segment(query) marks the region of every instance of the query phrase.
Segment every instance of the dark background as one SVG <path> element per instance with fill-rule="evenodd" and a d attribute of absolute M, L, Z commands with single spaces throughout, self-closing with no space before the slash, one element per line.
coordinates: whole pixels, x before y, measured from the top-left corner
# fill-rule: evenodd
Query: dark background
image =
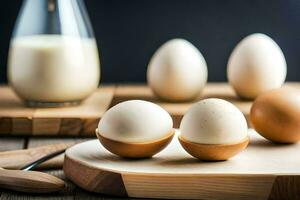
<path fill-rule="evenodd" d="M 157 48 L 167 40 L 178 37 L 187 39 L 195 45 L 202 53 L 208 63 L 209 81 L 226 81 L 226 63 L 232 49 L 242 38 L 251 33 L 260 32 L 267 34 L 277 42 L 284 52 L 288 66 L 288 73 L 287 80 L 292 81 L 300 81 L 300 59 L 299 55 L 300 49 L 300 0 L 188 0 L 85 0 L 86 4 L 98 43 L 100 51 L 102 76 L 102 82 L 144 82 L 146 78 L 146 70 L 148 61 Z M 1 1 L 0 11 L 0 82 L 6 82 L 6 64 L 8 47 L 12 29 L 22 1 L 18 0 Z"/>

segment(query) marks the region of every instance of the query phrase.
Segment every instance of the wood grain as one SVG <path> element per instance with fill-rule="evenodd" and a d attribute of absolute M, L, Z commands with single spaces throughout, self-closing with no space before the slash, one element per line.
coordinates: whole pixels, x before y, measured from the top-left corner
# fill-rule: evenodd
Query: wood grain
<path fill-rule="evenodd" d="M 169 176 L 157 175 L 153 176 L 141 175 L 130 175 L 124 174 L 123 179 L 129 196 L 136 197 L 167 198 L 165 199 L 202 199 L 206 200 L 217 199 L 221 200 L 226 199 L 238 200 L 243 199 L 254 200 L 252 199 L 263 200 L 268 198 L 275 177 L 271 175 L 247 175 L 243 174 L 238 176 L 234 174 L 220 175 L 200 175 L 198 174 L 186 176 Z"/>
<path fill-rule="evenodd" d="M 281 175 L 277 176 L 273 185 L 269 198 L 269 200 L 283 200 L 296 199 L 294 200 L 300 199 L 300 194 L 299 190 L 300 186 L 300 176 L 298 175 Z"/>
<path fill-rule="evenodd" d="M 64 167 L 64 172 L 67 177 L 74 182 L 79 186 L 89 191 L 107 194 L 110 194 L 116 196 L 127 196 L 127 193 L 124 184 L 122 180 L 121 174 L 105 170 L 100 170 L 96 168 L 91 167 L 87 167 L 76 161 L 71 159 L 65 158 Z M 77 173 L 81 172 L 84 171 L 84 177 Z"/>
<path fill-rule="evenodd" d="M 73 142 L 69 142 L 71 143 L 64 143 L 48 145 L 40 147 L 32 148 L 24 150 L 20 150 L 6 151 L 0 152 L 0 167 L 7 169 L 18 169 L 50 153 L 58 151 L 66 148 L 71 146 L 76 143 Z M 60 160 L 54 163 L 57 165 L 52 164 L 52 167 L 58 165 L 62 166 L 62 161 Z M 49 166 L 49 162 L 47 167 L 51 167 Z"/>
<path fill-rule="evenodd" d="M 0 134 L 3 135 L 9 133 L 13 132 L 12 131 L 12 118 L 7 117 L 3 117 L 1 118 L 0 119 Z"/>
<path fill-rule="evenodd" d="M 36 137 L 29 138 L 27 149 L 28 148 L 43 148 L 47 145 L 53 145 L 57 144 L 59 145 L 63 144 L 68 145 L 68 144 L 72 145 L 73 144 L 82 142 L 87 140 L 89 139 L 81 138 L 54 138 Z M 63 165 L 64 159 L 64 154 L 62 154 L 49 160 L 41 164 L 38 168 L 39 169 L 61 169 Z M 1 152 L 0 154 L 1 156 Z"/>
<path fill-rule="evenodd" d="M 254 131 L 249 129 L 250 142 L 249 146 L 241 153 L 227 161 L 221 162 L 205 162 L 195 159 L 188 154 L 181 148 L 177 138 L 174 138 L 168 147 L 151 159 L 133 160 L 120 158 L 110 153 L 102 147 L 98 140 L 94 140 L 76 145 L 67 150 L 65 157 L 64 171 L 66 176 L 71 179 L 74 183 L 86 190 L 96 192 L 125 196 L 143 198 L 197 199 L 284 199 L 284 197 L 291 199 L 298 199 L 300 192 L 299 182 L 300 172 L 300 160 L 297 152 L 300 152 L 300 144 L 288 145 L 280 145 L 271 143 L 263 138 Z M 113 188 L 112 183 L 107 180 L 115 181 L 116 188 Z M 126 188 L 124 193 L 122 184 Z M 110 191 L 104 188 L 110 188 Z"/>
<path fill-rule="evenodd" d="M 23 149 L 25 146 L 25 140 L 26 142 L 25 138 L 21 137 L 22 138 L 10 137 L 1 137 L 0 140 L 0 152 L 6 151 L 19 149 Z"/>
<path fill-rule="evenodd" d="M 0 134 L 11 135 L 39 135 L 46 136 L 53 135 L 51 136 L 61 135 L 76 136 L 80 135 L 89 136 L 93 136 L 99 120 L 104 112 L 108 109 L 113 96 L 115 86 L 101 86 L 89 97 L 77 106 L 58 108 L 31 108 L 25 107 L 21 101 L 8 86 L 0 86 Z"/>
<path fill-rule="evenodd" d="M 34 171 L 9 170 L 0 168 L 0 187 L 3 188 L 12 190 L 17 191 L 29 193 L 48 193 L 55 192 L 59 191 L 63 189 L 65 185 L 63 181 L 60 179 L 54 176 L 45 173 Z"/>
<path fill-rule="evenodd" d="M 19 149 L 23 149 L 25 146 L 25 141 L 27 141 L 23 138 L 6 137 L 1 137 L 0 140 L 0 152 L 12 150 Z M 0 200 L 2 197 L 2 192 L 0 189 Z"/>
<path fill-rule="evenodd" d="M 68 200 L 94 200 L 98 199 L 105 200 L 117 200 L 120 198 L 109 197 L 111 196 L 100 195 L 95 193 L 91 193 L 81 189 L 81 188 L 75 186 L 72 182 L 65 178 L 64 174 L 62 170 L 46 170 L 48 171 L 43 171 L 57 177 L 58 177 L 64 180 L 66 185 L 65 189 L 59 192 L 45 195 L 46 194 L 28 194 L 7 190 L 2 190 L 0 188 L 0 200 L 33 200 L 31 199 L 40 200 L 63 200 L 61 199 Z M 2 194 L 1 196 L 1 191 L 3 191 Z"/>
<path fill-rule="evenodd" d="M 47 194 L 42 194 L 26 193 L 18 192 L 4 189 L 0 189 L 1 192 L 2 190 L 2 196 L 1 194 L 0 200 L 13 200 L 11 199 L 18 200 L 37 199 L 41 200 L 42 199 L 48 199 L 55 200 L 68 199 L 73 200 L 76 192 L 76 188 L 73 184 L 66 180 L 62 170 L 48 170 L 46 171 L 42 171 L 44 172 L 57 177 L 65 181 L 66 185 L 64 189 L 61 191 L 55 193 Z"/>
<path fill-rule="evenodd" d="M 239 99 L 229 85 L 225 83 L 208 83 L 203 92 L 196 101 L 190 102 L 177 103 L 165 102 L 160 100 L 154 96 L 150 88 L 145 85 L 132 85 L 106 86 L 102 86 L 93 94 L 81 104 L 78 106 L 58 108 L 29 108 L 25 107 L 18 97 L 15 95 L 11 89 L 5 86 L 0 86 L 0 134 L 13 135 L 38 135 L 45 136 L 49 135 L 56 136 L 82 136 L 87 137 L 94 136 L 94 132 L 103 113 L 110 107 L 122 101 L 133 99 L 141 99 L 151 101 L 158 104 L 168 111 L 172 117 L 174 122 L 174 127 L 178 129 L 182 117 L 192 104 L 201 99 L 214 97 L 217 98 L 222 98 L 231 102 L 239 108 L 245 115 L 250 126 L 249 113 L 252 102 Z M 286 83 L 286 85 L 300 88 L 300 83 Z"/>
<path fill-rule="evenodd" d="M 72 182 L 66 179 L 62 170 L 47 170 L 43 172 L 45 172 L 55 176 L 64 180 L 66 184 L 65 190 L 52 194 L 27 194 L 8 190 L 0 189 L 0 200 L 22 200 L 32 199 L 59 200 L 63 199 L 72 200 L 87 200 L 98 199 L 109 200 L 118 199 L 112 197 L 91 193 L 85 191 L 80 188 L 75 186 Z M 4 137 L 6 138 L 1 137 L 0 142 L 0 151 L 19 149 L 21 149 L 24 147 L 25 139 L 24 138 L 8 137 Z M 44 145 L 54 143 L 62 143 L 71 139 L 69 138 L 35 138 L 37 137 L 29 139 L 29 144 L 34 146 L 35 145 Z M 77 140 L 86 140 L 84 139 L 74 139 Z"/>

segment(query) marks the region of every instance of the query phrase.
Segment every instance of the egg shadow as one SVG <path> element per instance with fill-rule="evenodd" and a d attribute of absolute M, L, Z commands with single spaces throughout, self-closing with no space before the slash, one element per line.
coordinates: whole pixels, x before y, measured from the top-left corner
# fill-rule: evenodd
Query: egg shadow
<path fill-rule="evenodd" d="M 120 161 L 121 159 L 121 158 L 113 154 L 105 154 L 105 155 L 98 153 L 100 154 L 95 154 L 83 156 L 87 159 L 90 159 L 98 161 L 108 160 L 111 161 Z"/>
<path fill-rule="evenodd" d="M 197 159 L 190 157 L 191 158 L 187 157 L 186 158 L 170 159 L 159 159 L 162 161 L 156 160 L 156 162 L 161 166 L 174 166 L 183 165 L 199 163 Z"/>
<path fill-rule="evenodd" d="M 184 166 L 189 165 L 187 166 L 196 165 L 200 167 L 202 165 L 208 165 L 218 163 L 222 163 L 226 161 L 205 161 L 192 157 L 183 157 L 185 158 L 171 159 L 165 159 L 160 161 L 156 161 L 158 165 L 165 167 L 171 167 Z"/>
<path fill-rule="evenodd" d="M 161 98 L 156 95 L 151 91 L 148 93 L 124 95 L 118 95 L 116 94 L 113 99 L 111 105 L 115 105 L 121 102 L 129 100 L 138 99 L 152 102 L 157 103 L 165 103 L 184 104 L 192 104 L 200 100 L 206 99 L 209 98 L 218 98 L 226 100 L 232 102 L 245 102 L 245 103 L 249 102 L 249 103 L 253 101 L 254 100 L 242 98 L 234 94 L 223 94 L 215 93 L 203 95 L 201 94 L 195 99 L 188 101 L 171 101 Z"/>
<path fill-rule="evenodd" d="M 103 160 L 115 162 L 145 162 L 155 162 L 161 160 L 163 160 L 163 158 L 157 157 L 153 157 L 135 158 L 121 157 L 117 155 L 110 153 L 104 154 L 100 154 L 100 153 L 98 154 L 90 155 L 85 158 L 87 158 L 99 161 L 103 161 Z"/>
<path fill-rule="evenodd" d="M 213 98 L 217 98 L 226 100 L 231 102 L 234 101 L 243 101 L 243 99 L 241 99 L 238 97 L 233 95 L 229 95 L 219 94 L 215 93 L 217 94 L 212 94 L 203 96 L 202 95 L 200 99 Z M 245 102 L 247 102 L 246 100 Z"/>
<path fill-rule="evenodd" d="M 263 138 L 260 139 L 250 140 L 249 146 L 251 146 L 261 148 L 282 148 L 280 147 L 284 148 L 284 147 L 296 145 L 297 144 L 289 143 L 279 143 L 273 142 Z"/>

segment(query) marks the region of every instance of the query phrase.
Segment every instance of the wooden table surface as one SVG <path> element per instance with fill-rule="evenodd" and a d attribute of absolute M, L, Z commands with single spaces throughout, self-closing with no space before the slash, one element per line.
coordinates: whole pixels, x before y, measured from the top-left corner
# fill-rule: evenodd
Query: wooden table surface
<path fill-rule="evenodd" d="M 58 193 L 42 195 L 36 194 L 38 195 L 31 194 L 19 193 L 17 192 L 0 189 L 0 200 L 4 200 L 23 199 L 21 200 L 30 199 L 82 199 L 86 200 L 91 199 L 98 199 L 107 200 L 118 199 L 120 198 L 107 196 L 99 194 L 95 194 L 87 192 L 83 190 L 76 186 L 65 178 L 62 169 L 54 169 L 52 170 L 44 170 L 46 172 L 61 178 L 66 181 L 66 189 Z M 0 137 L 0 152 L 2 151 L 20 149 L 25 149 L 29 147 L 33 147 L 48 144 L 60 143 L 74 141 L 82 141 L 89 140 L 86 138 L 58 138 L 52 137 L 48 138 L 42 137 L 43 138 L 35 137 Z M 129 199 L 131 198 L 126 198 Z"/>
<path fill-rule="evenodd" d="M 107 196 L 100 194 L 94 194 L 83 190 L 76 186 L 65 178 L 62 169 L 54 169 L 52 170 L 46 170 L 46 172 L 59 177 L 66 181 L 66 186 L 65 190 L 55 194 L 39 195 L 20 193 L 0 189 L 0 200 L 13 199 L 101 199 L 105 200 L 120 199 L 116 197 Z M 1 135 L 0 140 L 0 152 L 10 150 L 23 149 L 49 144 L 58 143 L 62 143 L 74 141 L 84 141 L 92 138 L 88 138 L 70 137 L 54 136 L 50 137 L 26 136 L 7 136 Z M 126 97 L 124 99 L 122 91 L 126 91 L 127 96 L 128 94 L 128 90 L 131 91 L 138 92 L 142 98 L 141 99 L 147 98 L 154 99 L 151 96 L 150 90 L 144 86 L 133 86 L 129 87 L 127 86 L 123 88 L 117 88 L 117 96 L 119 91 L 119 97 L 115 99 L 113 103 L 117 103 L 122 100 L 127 100 L 126 98 L 130 99 L 133 97 Z M 189 107 L 191 103 L 181 105 L 180 115 L 183 115 L 184 111 Z M 167 103 L 163 103 L 162 106 L 169 110 L 168 111 L 176 114 Z M 300 88 L 300 83 L 289 83 L 289 85 L 293 85 Z M 230 94 L 232 93 L 228 85 L 223 85 L 223 87 L 227 88 Z M 210 88 L 208 92 L 214 92 L 217 90 Z M 209 87 L 214 87 L 214 84 L 210 84 Z M 137 88 L 141 88 L 138 91 Z M 221 85 L 223 84 L 219 84 L 218 87 Z M 175 106 L 178 108 L 178 105 Z"/>
<path fill-rule="evenodd" d="M 65 180 L 67 186 L 65 190 L 59 193 L 43 195 L 37 195 L 21 193 L 5 190 L 0 189 L 0 200 L 13 199 L 101 199 L 105 200 L 120 199 L 116 197 L 107 196 L 100 194 L 94 194 L 86 191 L 76 186 L 65 178 L 62 169 L 58 169 L 56 170 L 44 170 L 46 172 L 59 177 Z M 48 137 L 42 136 L 32 136 L 28 135 L 18 136 L 8 136 L 6 132 L 0 134 L 0 152 L 10 150 L 22 149 L 49 144 L 58 143 L 62 143 L 74 141 L 84 141 L 92 138 L 83 138 L 79 139 L 75 135 L 62 138 L 62 135 Z M 112 105 L 125 100 L 138 98 L 136 96 L 141 99 L 150 100 L 154 101 L 164 107 L 172 114 L 173 113 L 177 114 L 177 110 L 174 111 L 173 106 L 168 103 L 164 103 L 156 102 L 157 101 L 153 96 L 149 88 L 144 85 L 125 85 L 127 86 L 118 87 Z M 189 107 L 192 102 L 178 105 L 176 104 L 175 108 L 180 108 L 180 118 L 188 107 Z M 222 92 L 225 86 L 225 91 L 229 90 L 230 95 L 232 92 L 230 89 L 229 85 L 222 83 L 216 85 L 221 87 Z M 215 84 L 209 84 L 207 90 L 215 91 Z"/>

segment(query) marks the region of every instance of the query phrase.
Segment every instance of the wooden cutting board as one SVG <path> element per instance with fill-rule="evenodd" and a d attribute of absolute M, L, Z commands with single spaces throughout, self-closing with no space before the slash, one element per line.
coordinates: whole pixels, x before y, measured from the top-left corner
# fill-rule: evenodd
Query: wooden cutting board
<path fill-rule="evenodd" d="M 4 86 L 0 87 L 0 134 L 21 135 L 66 136 L 95 136 L 94 132 L 99 120 L 105 111 L 106 111 L 112 106 L 123 101 L 133 99 L 141 99 L 154 102 L 161 106 L 169 112 L 173 119 L 175 128 L 178 128 L 181 120 L 183 116 L 192 104 L 202 99 L 211 97 L 220 98 L 230 101 L 240 109 L 246 117 L 250 126 L 249 113 L 253 101 L 244 101 L 237 97 L 231 87 L 226 83 L 208 83 L 199 98 L 192 102 L 176 103 L 162 101 L 154 96 L 150 88 L 145 85 L 132 85 L 102 86 L 97 90 L 87 99 L 77 106 L 72 107 L 54 108 L 26 108 L 21 101 L 8 86 Z M 300 83 L 287 83 L 286 85 L 292 86 L 300 88 Z"/>
<path fill-rule="evenodd" d="M 25 107 L 21 100 L 14 93 L 11 88 L 4 86 L 0 87 L 0 134 L 23 135 L 44 135 L 79 136 L 94 136 L 94 132 L 99 120 L 102 115 L 109 107 L 113 98 L 114 86 L 102 86 L 98 89 L 78 106 L 54 108 L 31 108 Z"/>
<path fill-rule="evenodd" d="M 134 160 L 124 159 L 118 157 L 110 153 L 102 147 L 98 140 L 93 140 L 76 145 L 67 150 L 65 157 L 64 168 L 65 175 L 76 184 L 84 189 L 89 191 L 113 195 L 144 198 L 194 199 L 254 199 L 258 200 L 271 199 L 300 199 L 300 143 L 291 145 L 280 145 L 269 142 L 260 136 L 253 130 L 249 130 L 250 140 L 249 146 L 242 152 L 228 161 L 216 162 L 203 162 L 192 157 L 183 150 L 175 137 L 169 146 L 151 159 Z"/>

